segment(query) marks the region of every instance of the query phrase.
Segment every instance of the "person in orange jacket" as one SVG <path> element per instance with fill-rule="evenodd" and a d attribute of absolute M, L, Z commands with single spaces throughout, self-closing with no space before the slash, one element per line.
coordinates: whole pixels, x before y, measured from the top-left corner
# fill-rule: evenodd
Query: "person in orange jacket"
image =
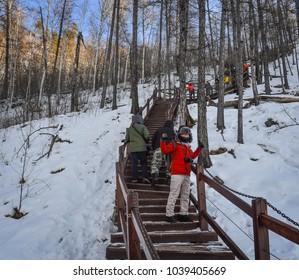
<path fill-rule="evenodd" d="M 190 145 L 192 141 L 192 134 L 190 129 L 185 126 L 181 126 L 178 131 L 176 135 L 175 140 L 168 144 L 166 143 L 167 135 L 162 135 L 160 146 L 162 153 L 172 155 L 171 170 L 171 174 L 170 191 L 166 207 L 166 221 L 173 223 L 177 221 L 184 222 L 191 221 L 188 215 L 189 201 L 190 188 L 190 184 L 191 164 L 195 158 L 199 155 L 204 145 L 200 144 L 200 148 L 198 148 L 193 152 Z M 180 194 L 180 211 L 179 215 L 175 216 L 174 209 L 176 201 Z"/>

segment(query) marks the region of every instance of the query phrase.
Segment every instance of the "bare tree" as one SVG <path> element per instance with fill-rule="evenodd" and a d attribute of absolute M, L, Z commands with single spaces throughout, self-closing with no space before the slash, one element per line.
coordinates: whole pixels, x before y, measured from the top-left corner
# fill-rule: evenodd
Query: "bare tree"
<path fill-rule="evenodd" d="M 10 64 L 11 36 L 11 27 L 12 7 L 12 1 L 8 0 L 5 0 L 5 18 L 4 22 L 5 28 L 5 64 L 4 77 L 3 88 L 1 96 L 1 99 L 7 99 L 9 95 L 8 93 L 9 89 L 9 82 Z"/>
<path fill-rule="evenodd" d="M 120 7 L 120 0 L 117 0 L 116 15 L 116 22 L 115 41 L 115 51 L 114 70 L 114 74 L 113 89 L 113 93 L 112 110 L 116 110 L 117 108 L 117 85 L 118 81 L 119 61 L 119 25 L 120 17 L 119 13 Z"/>
<path fill-rule="evenodd" d="M 217 127 L 219 131 L 220 129 L 222 133 L 225 128 L 224 115 L 224 66 L 225 34 L 226 21 L 227 13 L 227 0 L 223 0 L 222 3 L 221 21 L 220 32 L 219 61 L 219 89 L 218 96 L 217 117 Z"/>
<path fill-rule="evenodd" d="M 60 20 L 59 31 L 57 41 L 55 56 L 52 73 L 50 85 L 50 88 L 48 92 L 48 116 L 50 117 L 52 116 L 52 112 L 51 97 L 53 93 L 54 95 L 56 88 L 56 79 L 57 63 L 60 47 L 62 36 L 63 27 L 64 23 L 65 17 L 66 4 L 67 0 L 64 0 L 62 8 L 62 11 Z"/>
<path fill-rule="evenodd" d="M 265 10 L 265 2 L 263 6 L 261 3 L 261 0 L 257 0 L 258 13 L 259 21 L 259 29 L 261 33 L 262 57 L 263 55 L 264 59 L 263 64 L 264 70 L 265 90 L 266 95 L 271 93 L 270 85 L 270 81 L 269 64 L 268 57 L 269 45 L 267 44 L 266 29 L 264 21 L 264 15 L 263 11 Z"/>
<path fill-rule="evenodd" d="M 39 106 L 41 103 L 41 99 L 45 83 L 47 81 L 48 73 L 48 64 L 47 45 L 47 37 L 44 24 L 44 20 L 42 8 L 40 6 L 40 12 L 42 31 L 42 47 L 43 47 L 42 51 L 42 55 L 43 59 L 42 58 L 43 64 L 43 73 L 40 86 L 40 89 L 38 101 Z"/>
<path fill-rule="evenodd" d="M 79 102 L 78 98 L 79 86 L 79 80 L 80 78 L 78 68 L 79 70 L 79 64 L 80 52 L 81 42 L 84 46 L 84 42 L 82 32 L 79 32 L 77 38 L 77 44 L 76 48 L 74 64 L 72 82 L 73 80 L 73 84 L 71 98 L 71 112 L 77 111 L 80 109 L 78 108 Z"/>
<path fill-rule="evenodd" d="M 205 17 L 206 11 L 205 4 L 205 0 L 198 0 L 199 14 L 199 39 L 198 62 L 199 60 L 198 67 L 198 94 L 197 98 L 198 106 L 198 124 L 197 128 L 198 140 L 198 145 L 200 146 L 201 142 L 204 146 L 203 151 L 199 158 L 199 162 L 202 162 L 206 168 L 211 167 L 212 163 L 209 154 L 208 136 L 207 123 L 207 110 L 206 106 L 205 83 L 205 45 L 206 39 L 205 41 L 206 36 L 205 31 Z"/>
<path fill-rule="evenodd" d="M 106 101 L 106 96 L 108 84 L 108 81 L 110 73 L 110 61 L 112 49 L 112 43 L 114 28 L 115 23 L 116 5 L 117 0 L 114 0 L 113 5 L 113 9 L 111 21 L 111 26 L 110 30 L 108 46 L 106 56 L 104 69 L 104 74 L 103 87 L 102 91 L 101 98 L 100 108 L 104 108 Z"/>
<path fill-rule="evenodd" d="M 238 131 L 237 142 L 242 144 L 244 143 L 243 136 L 243 61 L 242 56 L 243 42 L 241 38 L 241 34 L 242 26 L 241 17 L 239 16 L 241 13 L 241 5 L 240 1 L 236 0 L 231 0 L 231 9 L 233 20 L 233 27 L 234 49 L 234 58 L 235 56 L 234 64 L 236 67 L 236 72 L 235 76 L 238 98 Z"/>
<path fill-rule="evenodd" d="M 299 1 L 297 0 L 295 0 L 296 6 L 296 11 L 297 23 L 297 27 L 298 37 L 299 35 Z"/>
<path fill-rule="evenodd" d="M 133 24 L 132 29 L 133 27 L 132 33 L 131 54 L 130 62 L 131 66 L 131 93 L 132 101 L 131 112 L 132 114 L 136 114 L 139 110 L 138 91 L 138 44 L 137 40 L 138 28 L 138 0 L 133 0 Z"/>
<path fill-rule="evenodd" d="M 249 54 L 251 62 L 251 82 L 254 99 L 255 105 L 259 105 L 258 91 L 257 86 L 257 70 L 259 67 L 258 43 L 258 35 L 256 19 L 255 17 L 254 8 L 252 0 L 249 0 L 249 34 L 249 39 L 250 43 Z"/>
<path fill-rule="evenodd" d="M 160 98 L 161 96 L 161 82 L 162 64 L 162 42 L 163 24 L 163 10 L 164 2 L 165 1 L 161 0 L 160 13 L 159 30 L 159 39 L 158 56 L 158 92 Z M 165 92 L 165 89 L 164 90 Z"/>
<path fill-rule="evenodd" d="M 178 10 L 179 14 L 180 30 L 179 44 L 178 67 L 178 74 L 180 81 L 180 99 L 179 110 L 180 114 L 179 125 L 187 125 L 187 112 L 186 97 L 185 93 L 186 89 L 186 62 L 187 40 L 188 26 L 187 24 L 189 0 L 179 0 L 178 4 L 179 4 Z"/>

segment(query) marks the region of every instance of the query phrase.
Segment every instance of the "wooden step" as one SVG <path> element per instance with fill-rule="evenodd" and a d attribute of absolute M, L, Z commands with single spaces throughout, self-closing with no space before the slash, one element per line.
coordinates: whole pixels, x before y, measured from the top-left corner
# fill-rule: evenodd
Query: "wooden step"
<path fill-rule="evenodd" d="M 144 222 L 150 221 L 155 222 L 165 222 L 166 217 L 165 212 L 157 213 L 140 213 L 141 217 Z M 193 221 L 198 221 L 199 219 L 199 214 L 197 213 L 190 213 L 189 216 Z"/>
<path fill-rule="evenodd" d="M 146 221 L 143 223 L 145 227 L 148 232 L 155 231 L 161 231 L 180 230 L 194 230 L 199 228 L 199 226 L 198 221 L 187 222 L 183 222 L 171 223 L 165 221 L 165 218 L 164 221 L 154 222 L 150 221 Z"/>
<path fill-rule="evenodd" d="M 169 194 L 169 191 L 163 191 L 157 190 L 151 189 L 153 190 L 147 190 L 137 189 L 133 191 L 136 192 L 137 192 L 139 198 L 154 198 L 158 197 L 163 198 L 168 198 Z"/>
<path fill-rule="evenodd" d="M 191 244 L 187 244 L 159 245 L 155 246 L 156 249 L 159 255 L 162 260 L 234 260 L 235 258 L 230 250 L 223 246 L 221 242 L 210 242 L 208 243 Z"/>
<path fill-rule="evenodd" d="M 159 231 L 149 232 L 149 236 L 151 239 L 153 243 L 169 243 L 187 241 L 192 243 L 196 243 L 212 241 L 217 241 L 218 237 L 216 233 L 215 232 L 207 231 L 200 231 L 196 229 L 197 230 L 187 231 Z M 123 243 L 123 236 L 122 232 L 117 232 L 119 233 L 112 234 L 111 237 L 111 243 Z"/>
<path fill-rule="evenodd" d="M 222 245 L 222 243 L 215 241 L 216 242 L 200 243 L 185 243 L 162 244 L 154 244 L 155 248 L 159 255 L 161 260 L 234 260 L 235 258 L 231 251 Z M 127 259 L 125 248 L 124 244 L 120 243 L 111 244 L 107 247 L 106 254 L 106 259 Z M 143 252 L 142 253 L 142 258 L 145 259 Z"/>
<path fill-rule="evenodd" d="M 166 205 L 140 205 L 139 208 L 140 213 L 160 213 L 164 211 L 165 211 Z M 197 209 L 192 205 L 193 206 L 189 206 L 189 213 L 196 213 Z M 180 205 L 175 205 L 174 211 L 177 212 L 179 212 L 180 208 Z"/>
<path fill-rule="evenodd" d="M 165 184 L 164 185 L 160 184 L 158 186 L 158 184 L 154 187 L 151 186 L 151 184 L 139 183 L 127 183 L 127 188 L 133 190 L 143 190 L 154 191 L 158 191 L 169 192 L 169 186 Z"/>
<path fill-rule="evenodd" d="M 141 198 L 143 199 L 139 199 L 139 205 L 143 205 L 143 206 L 147 205 L 151 205 L 153 206 L 158 205 L 162 205 L 166 206 L 167 202 L 167 198 L 153 198 L 155 199 L 149 198 Z M 180 201 L 180 199 L 177 199 L 176 204 L 177 205 L 179 205 Z"/>

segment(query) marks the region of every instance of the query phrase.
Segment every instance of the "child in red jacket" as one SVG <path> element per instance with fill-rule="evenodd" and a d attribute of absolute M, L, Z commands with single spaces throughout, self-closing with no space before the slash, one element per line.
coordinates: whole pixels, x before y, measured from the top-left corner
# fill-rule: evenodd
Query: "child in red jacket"
<path fill-rule="evenodd" d="M 198 148 L 193 152 L 189 144 L 192 142 L 192 134 L 190 129 L 185 126 L 181 126 L 177 134 L 176 135 L 176 139 L 168 144 L 166 143 L 165 139 L 167 135 L 162 135 L 160 146 L 162 153 L 167 154 L 172 153 L 171 176 L 170 191 L 167 203 L 166 210 L 166 221 L 174 223 L 176 220 L 174 209 L 176 201 L 179 196 L 181 197 L 180 202 L 180 212 L 177 218 L 178 221 L 185 222 L 190 221 L 188 214 L 189 201 L 190 189 L 190 178 L 191 168 L 190 164 L 200 153 L 202 149 Z"/>

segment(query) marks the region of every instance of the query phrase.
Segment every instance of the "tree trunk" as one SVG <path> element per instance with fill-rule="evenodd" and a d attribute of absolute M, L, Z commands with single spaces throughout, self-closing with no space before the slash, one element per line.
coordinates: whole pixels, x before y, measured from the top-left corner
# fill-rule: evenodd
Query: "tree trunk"
<path fill-rule="evenodd" d="M 119 63 L 119 23 L 120 19 L 119 15 L 120 5 L 120 0 L 117 0 L 117 4 L 116 21 L 115 47 L 115 51 L 114 70 L 114 78 L 113 91 L 113 95 L 112 110 L 116 110 L 117 108 L 117 89 L 118 77 L 119 67 L 118 69 Z"/>
<path fill-rule="evenodd" d="M 78 98 L 79 86 L 79 80 L 80 78 L 78 70 L 79 66 L 80 50 L 80 45 L 82 40 L 83 43 L 83 36 L 81 32 L 79 32 L 77 38 L 77 43 L 75 57 L 74 66 L 73 79 L 73 83 L 71 99 L 71 112 L 77 111 L 79 110 L 78 106 L 79 102 Z"/>
<path fill-rule="evenodd" d="M 7 99 L 9 95 L 8 90 L 9 92 L 9 83 L 10 63 L 10 46 L 11 40 L 10 36 L 11 30 L 11 21 L 12 5 L 12 1 L 8 0 L 6 0 L 5 5 L 5 12 L 6 16 L 5 19 L 5 66 L 4 75 L 3 88 L 1 96 L 1 99 Z"/>
<path fill-rule="evenodd" d="M 107 91 L 108 83 L 110 72 L 110 63 L 112 47 L 112 43 L 114 28 L 115 21 L 116 5 L 117 0 L 114 0 L 113 7 L 112 17 L 111 22 L 112 20 L 111 27 L 109 37 L 108 47 L 105 62 L 105 66 L 103 83 L 103 87 L 102 91 L 101 98 L 100 108 L 104 108 L 106 101 L 106 95 Z"/>
<path fill-rule="evenodd" d="M 161 99 L 161 82 L 162 64 L 162 41 L 163 23 L 163 0 L 161 0 L 160 14 L 159 33 L 159 42 L 158 59 L 158 95 Z"/>
<path fill-rule="evenodd" d="M 280 23 L 278 26 L 279 37 L 280 51 L 282 61 L 283 71 L 284 83 L 284 87 L 285 89 L 289 89 L 288 77 L 288 73 L 286 65 L 286 56 L 285 47 L 287 44 L 287 42 L 284 42 L 283 35 L 283 27 L 285 26 L 284 21 L 282 14 L 281 5 L 281 0 L 278 0 L 277 3 L 277 7 L 278 19 Z"/>
<path fill-rule="evenodd" d="M 215 45 L 212 32 L 213 31 L 212 24 L 210 6 L 210 0 L 207 0 L 207 10 L 208 20 L 210 32 L 210 38 L 211 46 L 210 50 L 211 56 L 210 54 L 211 59 L 212 67 L 214 71 L 215 77 L 217 74 L 217 68 L 216 61 L 217 57 L 215 49 Z M 220 42 L 224 41 L 221 39 Z M 225 37 L 221 37 L 219 38 L 224 38 Z M 221 52 L 221 49 L 220 50 Z"/>
<path fill-rule="evenodd" d="M 186 58 L 187 38 L 187 34 L 188 28 L 187 24 L 188 10 L 189 0 L 179 0 L 179 15 L 180 29 L 179 46 L 178 69 L 178 74 L 180 82 L 180 94 L 179 113 L 180 111 L 179 120 L 179 125 L 185 125 L 187 124 L 186 119 L 187 121 L 186 114 L 187 116 L 186 110 L 187 112 L 186 97 Z"/>
<path fill-rule="evenodd" d="M 224 114 L 224 106 L 223 108 L 224 102 L 224 58 L 225 40 L 223 39 L 221 41 L 220 39 L 219 68 L 219 78 L 218 76 L 219 82 L 218 102 L 217 113 L 217 129 L 222 131 L 221 132 L 225 129 Z M 226 23 L 225 23 L 227 15 L 227 0 L 223 0 L 222 5 L 221 21 L 220 32 L 220 38 L 226 38 L 225 37 L 225 31 Z"/>
<path fill-rule="evenodd" d="M 269 66 L 268 57 L 269 47 L 267 43 L 266 28 L 265 29 L 264 19 L 264 15 L 263 10 L 264 12 L 265 4 L 262 8 L 261 1 L 262 0 L 257 0 L 258 11 L 259 23 L 259 29 L 261 33 L 261 34 L 262 54 L 264 58 L 263 64 L 264 68 L 265 91 L 266 94 L 270 94 L 271 93 L 270 84 L 270 79 Z"/>
<path fill-rule="evenodd" d="M 207 123 L 207 110 L 206 106 L 205 83 L 205 74 L 206 70 L 205 65 L 205 46 L 206 42 L 205 37 L 205 0 L 198 0 L 199 14 L 199 42 L 198 59 L 199 63 L 198 68 L 198 94 L 197 98 L 198 106 L 198 124 L 197 129 L 198 139 L 198 145 L 203 142 L 204 147 L 202 152 L 199 157 L 199 163 L 203 163 L 206 168 L 211 167 L 212 163 L 209 154 L 208 134 Z"/>
<path fill-rule="evenodd" d="M 138 90 L 138 44 L 137 40 L 138 32 L 138 0 L 133 0 L 133 24 L 132 28 L 133 28 L 132 32 L 133 34 L 132 38 L 131 51 L 131 60 L 130 58 L 131 64 L 131 94 L 132 100 L 131 113 L 134 114 L 138 113 L 139 109 Z"/>
<path fill-rule="evenodd" d="M 170 61 L 171 57 L 170 56 L 170 45 L 171 33 L 170 35 L 171 29 L 171 16 L 170 18 L 171 12 L 171 4 L 169 0 L 166 0 L 165 3 L 166 21 L 166 59 L 165 63 L 166 67 L 165 71 L 167 76 L 168 84 L 168 90 L 170 95 L 171 93 L 171 83 L 170 68 L 171 70 Z"/>
<path fill-rule="evenodd" d="M 251 63 L 251 83 L 255 104 L 257 107 L 259 104 L 258 92 L 257 85 L 257 80 L 256 73 L 257 73 L 256 66 L 257 68 L 259 63 L 258 57 L 257 38 L 256 40 L 257 29 L 255 29 L 256 25 L 256 21 L 254 13 L 254 7 L 252 1 L 253 0 L 249 0 L 249 39 L 250 43 L 249 54 Z"/>
<path fill-rule="evenodd" d="M 58 36 L 56 49 L 54 62 L 51 80 L 49 92 L 48 90 L 48 116 L 51 117 L 52 115 L 52 109 L 51 98 L 52 94 L 54 94 L 56 90 L 56 70 L 58 57 L 60 46 L 62 34 L 63 27 L 64 21 L 66 4 L 67 0 L 64 0 L 60 22 L 59 32 Z"/>
<path fill-rule="evenodd" d="M 299 1 L 297 0 L 295 0 L 296 6 L 296 11 L 297 23 L 297 27 L 298 37 L 299 35 Z"/>
<path fill-rule="evenodd" d="M 41 6 L 40 8 L 41 23 L 42 29 L 42 44 L 43 50 L 42 48 L 43 66 L 43 73 L 40 85 L 40 89 L 38 99 L 38 106 L 42 105 L 41 104 L 41 100 L 42 96 L 48 76 L 48 64 L 47 45 L 47 39 L 45 29 L 43 14 Z"/>

